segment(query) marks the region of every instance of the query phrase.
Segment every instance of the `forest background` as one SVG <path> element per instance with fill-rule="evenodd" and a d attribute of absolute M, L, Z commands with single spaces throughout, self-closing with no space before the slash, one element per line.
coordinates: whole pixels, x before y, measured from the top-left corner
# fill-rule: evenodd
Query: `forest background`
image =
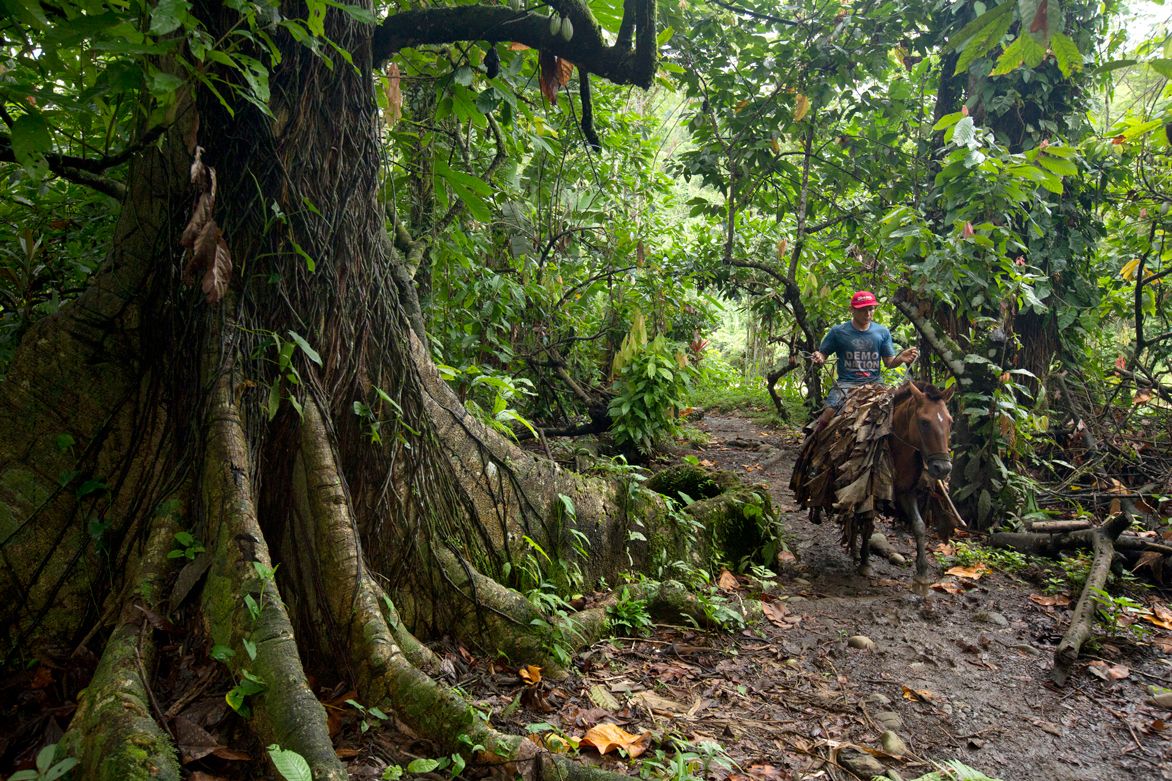
<path fill-rule="evenodd" d="M 401 648 L 416 671 L 434 663 L 412 637 L 456 625 L 490 646 L 536 631 L 550 663 L 551 602 L 514 600 L 517 593 L 570 593 L 667 544 L 630 527 L 678 514 L 631 500 L 630 467 L 680 431 L 690 407 L 771 402 L 776 415 L 795 423 L 820 404 L 827 380 L 804 360 L 856 288 L 875 290 L 898 344 L 922 346 L 915 377 L 959 386 L 953 500 L 979 530 L 1066 510 L 1089 492 L 1116 490 L 1159 513 L 1169 493 L 1172 327 L 1168 303 L 1172 46 L 1166 25 L 1126 24 L 1134 12 L 1117 2 L 890 0 L 858 3 L 580 2 L 428 5 L 165 0 L 158 3 L 4 1 L 1 35 L 0 364 L 5 375 L 2 540 L 7 664 L 19 666 L 49 648 L 104 638 L 112 649 L 129 587 L 162 578 L 177 540 L 182 560 L 251 545 L 242 565 L 207 571 L 200 607 L 243 710 L 269 697 L 273 714 L 256 716 L 258 735 L 300 753 L 322 778 L 341 772 L 319 737 L 288 720 L 308 706 L 296 692 L 279 704 L 272 687 L 298 654 L 258 645 L 256 632 L 273 619 L 308 659 L 345 658 L 368 703 L 419 697 L 416 718 L 453 738 L 472 730 L 441 688 L 389 674 L 385 647 Z M 618 460 L 592 478 L 573 477 L 516 446 L 517 441 L 569 464 L 582 454 L 551 451 L 546 438 L 569 432 L 607 434 Z M 306 627 L 344 624 L 360 602 L 379 629 L 327 637 Z M 347 551 L 337 560 L 303 560 L 308 538 Z M 514 621 L 486 628 L 484 601 Z M 520 750 L 503 737 L 482 738 L 504 757 Z M 277 592 L 276 561 L 290 580 Z"/>

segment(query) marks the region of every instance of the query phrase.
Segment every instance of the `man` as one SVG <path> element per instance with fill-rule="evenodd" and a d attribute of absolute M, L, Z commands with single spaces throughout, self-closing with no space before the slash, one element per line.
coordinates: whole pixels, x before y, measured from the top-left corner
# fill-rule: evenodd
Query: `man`
<path fill-rule="evenodd" d="M 816 433 L 825 427 L 843 405 L 850 390 L 864 384 L 880 382 L 880 362 L 888 368 L 909 364 L 917 359 L 918 351 L 914 346 L 896 354 L 888 328 L 872 321 L 878 301 L 871 291 L 857 291 L 851 298 L 852 317 L 850 321 L 832 327 L 821 342 L 819 349 L 812 353 L 811 360 L 816 366 L 823 366 L 829 354 L 837 354 L 837 380 L 827 397 L 826 405 L 812 432 Z"/>

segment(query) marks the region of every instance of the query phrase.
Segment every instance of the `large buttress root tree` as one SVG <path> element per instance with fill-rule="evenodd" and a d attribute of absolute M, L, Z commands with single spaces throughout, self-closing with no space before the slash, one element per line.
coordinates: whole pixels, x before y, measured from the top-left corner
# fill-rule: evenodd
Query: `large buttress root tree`
<path fill-rule="evenodd" d="M 487 748 L 474 760 L 518 763 L 518 771 L 544 764 L 533 748 L 474 720 L 457 697 L 432 679 L 438 660 L 415 638 L 442 629 L 470 644 L 541 663 L 547 647 L 530 630 L 535 608 L 499 582 L 526 551 L 526 537 L 568 561 L 587 543 L 575 563 L 587 583 L 649 556 L 651 545 L 629 542 L 633 525 L 659 544 L 679 537 L 662 505 L 609 482 L 573 475 L 517 449 L 470 418 L 431 366 L 412 285 L 388 240 L 379 195 L 380 130 L 370 74 L 381 61 L 403 46 L 469 39 L 516 40 L 570 59 L 586 74 L 647 86 L 655 69 L 654 1 L 629 0 L 618 41 L 606 47 L 584 4 L 555 3 L 579 31 L 569 43 L 548 35 L 547 19 L 494 6 L 415 11 L 370 27 L 332 9 L 325 18 L 325 35 L 352 55 L 354 67 L 326 62 L 309 48 L 277 35 L 282 57 L 271 73 L 270 114 L 242 103 L 231 110 L 197 84 L 155 144 L 145 144 L 131 165 L 121 217 L 108 262 L 77 301 L 30 330 L 0 393 L 0 533 L 3 652 L 9 665 L 90 647 L 102 657 L 66 740 L 89 778 L 179 777 L 179 766 L 152 683 L 159 616 L 182 606 L 240 683 L 249 726 L 261 747 L 276 743 L 305 757 L 317 778 L 343 778 L 305 668 L 340 671 L 364 703 L 393 709 L 398 719 L 452 751 L 462 733 Z M 203 235 L 218 281 L 185 286 L 182 238 L 200 252 L 200 240 L 183 234 L 192 212 L 191 163 L 195 156 L 216 172 L 213 226 Z M 209 0 L 191 9 L 215 39 L 240 22 L 230 5 Z M 175 533 L 184 528 L 207 549 L 177 576 Z M 356 401 L 375 411 L 380 442 L 372 443 L 370 418 L 354 414 Z M 200 189 L 209 193 L 209 173 L 199 172 Z"/>

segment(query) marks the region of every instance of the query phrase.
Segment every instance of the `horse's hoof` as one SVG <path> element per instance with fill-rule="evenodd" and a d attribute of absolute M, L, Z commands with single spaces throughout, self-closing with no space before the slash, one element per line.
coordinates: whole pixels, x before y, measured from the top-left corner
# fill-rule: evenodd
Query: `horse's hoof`
<path fill-rule="evenodd" d="M 873 569 L 869 564 L 860 566 L 858 570 L 859 574 L 864 577 L 871 577 L 873 574 Z"/>
<path fill-rule="evenodd" d="M 912 592 L 919 596 L 925 597 L 929 594 L 932 581 L 931 579 L 915 576 L 912 580 Z"/>

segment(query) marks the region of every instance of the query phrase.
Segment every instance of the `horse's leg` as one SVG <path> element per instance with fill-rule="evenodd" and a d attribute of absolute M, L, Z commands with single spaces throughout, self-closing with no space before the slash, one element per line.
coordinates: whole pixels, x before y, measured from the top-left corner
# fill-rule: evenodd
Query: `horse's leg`
<path fill-rule="evenodd" d="M 926 532 L 925 523 L 919 511 L 915 490 L 904 492 L 900 492 L 897 496 L 897 500 L 906 518 L 911 522 L 916 544 L 916 570 L 913 582 L 917 592 L 926 590 L 932 579 L 928 575 L 928 564 L 926 548 Z"/>
<path fill-rule="evenodd" d="M 860 554 L 860 564 L 859 571 L 861 575 L 868 577 L 872 575 L 872 570 L 869 564 L 870 546 L 870 539 L 874 528 L 873 514 L 869 513 L 860 514 L 856 519 L 856 530 L 861 531 Z"/>

